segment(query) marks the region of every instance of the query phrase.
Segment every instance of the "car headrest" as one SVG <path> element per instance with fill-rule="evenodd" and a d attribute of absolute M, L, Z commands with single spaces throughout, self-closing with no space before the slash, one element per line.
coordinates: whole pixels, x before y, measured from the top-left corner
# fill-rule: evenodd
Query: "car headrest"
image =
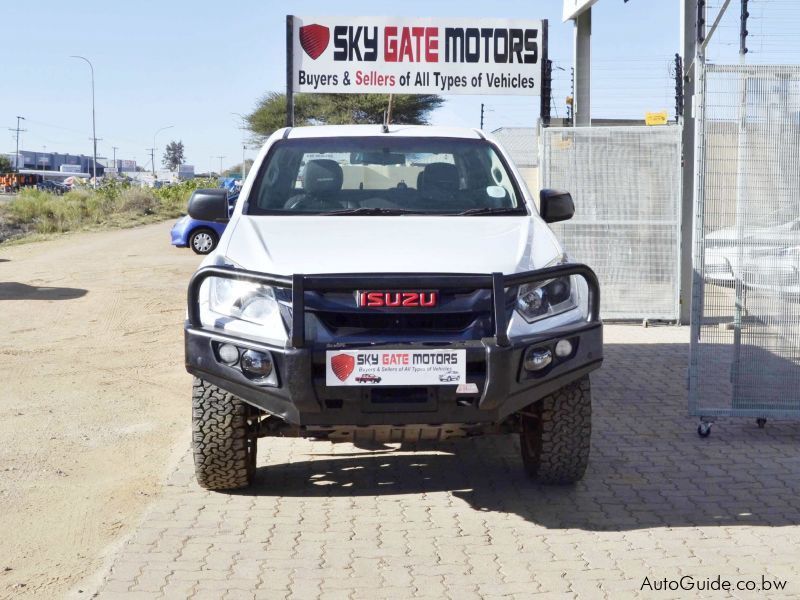
<path fill-rule="evenodd" d="M 426 192 L 437 191 L 444 191 L 451 192 L 458 191 L 460 184 L 458 170 L 454 164 L 440 162 L 427 164 L 423 171 L 421 180 L 422 186 Z"/>
<path fill-rule="evenodd" d="M 341 167 L 336 161 L 329 159 L 316 159 L 310 161 L 306 164 L 303 183 L 304 190 L 309 193 L 322 193 L 340 191 L 343 181 L 343 172 Z"/>

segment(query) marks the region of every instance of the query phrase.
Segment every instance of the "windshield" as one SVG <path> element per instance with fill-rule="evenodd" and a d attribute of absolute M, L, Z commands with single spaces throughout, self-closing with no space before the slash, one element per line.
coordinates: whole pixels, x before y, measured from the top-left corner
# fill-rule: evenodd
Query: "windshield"
<path fill-rule="evenodd" d="M 392 137 L 388 134 L 379 137 L 309 138 L 277 141 L 262 165 L 246 208 L 247 214 L 401 215 L 407 214 L 454 215 L 480 215 L 527 214 L 523 201 L 500 155 L 489 141 L 452 138 L 430 138 Z"/>

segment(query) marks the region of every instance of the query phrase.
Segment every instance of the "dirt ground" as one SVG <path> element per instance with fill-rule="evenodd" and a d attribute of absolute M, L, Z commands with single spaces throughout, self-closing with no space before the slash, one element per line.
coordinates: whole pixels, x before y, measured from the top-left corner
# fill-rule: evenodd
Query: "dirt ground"
<path fill-rule="evenodd" d="M 169 246 L 169 222 L 132 229 L 71 235 L 45 242 L 0 247 L 0 597 L 56 598 L 101 566 L 104 551 L 137 523 L 143 510 L 160 489 L 173 447 L 188 427 L 191 380 L 183 368 L 182 330 L 186 285 L 199 260 L 191 251 Z"/>

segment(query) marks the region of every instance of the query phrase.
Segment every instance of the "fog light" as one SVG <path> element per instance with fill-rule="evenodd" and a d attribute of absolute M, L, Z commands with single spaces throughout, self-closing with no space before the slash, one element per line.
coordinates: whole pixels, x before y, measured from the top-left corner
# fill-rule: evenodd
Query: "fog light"
<path fill-rule="evenodd" d="M 239 350 L 234 346 L 230 344 L 223 344 L 219 346 L 218 351 L 220 359 L 225 363 L 229 365 L 234 365 L 238 362 L 239 358 Z"/>
<path fill-rule="evenodd" d="M 527 371 L 538 371 L 544 369 L 552 362 L 553 358 L 551 351 L 549 349 L 540 348 L 529 350 L 526 354 L 523 366 Z"/>
<path fill-rule="evenodd" d="M 273 367 L 271 357 L 267 354 L 253 350 L 246 350 L 241 357 L 241 367 L 243 372 L 247 375 L 254 378 L 265 378 L 271 374 Z"/>
<path fill-rule="evenodd" d="M 573 345 L 568 339 L 563 339 L 558 341 L 555 347 L 555 352 L 556 356 L 563 358 L 568 356 L 572 354 L 573 349 Z"/>

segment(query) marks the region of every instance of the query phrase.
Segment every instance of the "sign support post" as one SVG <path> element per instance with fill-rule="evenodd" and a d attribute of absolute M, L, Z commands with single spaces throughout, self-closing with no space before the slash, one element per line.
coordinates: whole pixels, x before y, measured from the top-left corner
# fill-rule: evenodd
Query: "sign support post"
<path fill-rule="evenodd" d="M 287 15 L 286 20 L 286 127 L 294 127 L 294 50 L 294 17 L 291 15 Z"/>

